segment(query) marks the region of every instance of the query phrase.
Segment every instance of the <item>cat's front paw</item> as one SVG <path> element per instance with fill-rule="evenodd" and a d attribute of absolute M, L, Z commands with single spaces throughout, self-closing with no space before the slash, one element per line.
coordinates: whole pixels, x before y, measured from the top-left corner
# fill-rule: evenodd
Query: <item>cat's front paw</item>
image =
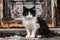
<path fill-rule="evenodd" d="M 26 37 L 30 37 L 30 35 L 26 35 Z"/>
<path fill-rule="evenodd" d="M 32 38 L 33 38 L 36 36 L 34 35 L 29 36 Z"/>

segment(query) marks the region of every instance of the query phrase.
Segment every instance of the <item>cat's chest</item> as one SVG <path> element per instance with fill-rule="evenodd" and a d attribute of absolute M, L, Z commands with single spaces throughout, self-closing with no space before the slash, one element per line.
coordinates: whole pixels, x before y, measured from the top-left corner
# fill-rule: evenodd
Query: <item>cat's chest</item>
<path fill-rule="evenodd" d="M 32 20 L 27 21 L 29 20 L 23 20 L 23 23 L 25 27 L 29 29 L 38 28 L 40 27 L 38 23 L 37 24 L 37 19 L 35 18 Z"/>
<path fill-rule="evenodd" d="M 25 17 L 23 20 L 23 24 L 35 24 L 37 20 L 35 19 L 37 18 L 32 18 L 31 20 L 27 20 Z"/>
<path fill-rule="evenodd" d="M 33 20 L 28 21 L 26 20 L 22 23 L 25 25 L 29 25 L 30 26 L 35 24 L 36 22 L 37 21 Z"/>
<path fill-rule="evenodd" d="M 31 30 L 35 27 L 36 23 L 36 21 L 25 21 L 24 24 L 25 27 Z"/>

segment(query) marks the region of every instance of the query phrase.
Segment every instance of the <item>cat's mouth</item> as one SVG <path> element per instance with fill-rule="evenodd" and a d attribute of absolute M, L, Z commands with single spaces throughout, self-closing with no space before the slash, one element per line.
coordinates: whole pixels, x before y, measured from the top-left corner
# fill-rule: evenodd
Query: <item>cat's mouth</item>
<path fill-rule="evenodd" d="M 26 20 L 32 20 L 32 17 L 26 17 Z"/>

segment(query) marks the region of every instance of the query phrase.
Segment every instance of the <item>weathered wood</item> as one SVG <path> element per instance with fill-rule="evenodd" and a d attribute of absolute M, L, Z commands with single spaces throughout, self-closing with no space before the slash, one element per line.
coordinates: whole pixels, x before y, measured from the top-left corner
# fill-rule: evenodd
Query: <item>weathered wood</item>
<path fill-rule="evenodd" d="M 54 0 L 51 0 L 51 3 L 52 7 L 51 5 L 52 11 L 52 27 L 56 27 L 56 2 L 58 1 Z"/>
<path fill-rule="evenodd" d="M 11 39 L 7 38 L 0 38 L 0 40 L 4 40 L 2 39 L 7 40 L 60 40 L 60 36 L 54 36 L 56 37 L 48 38 L 15 38 L 17 39 L 13 38 L 15 39 L 11 38 L 13 39 L 9 38 Z"/>

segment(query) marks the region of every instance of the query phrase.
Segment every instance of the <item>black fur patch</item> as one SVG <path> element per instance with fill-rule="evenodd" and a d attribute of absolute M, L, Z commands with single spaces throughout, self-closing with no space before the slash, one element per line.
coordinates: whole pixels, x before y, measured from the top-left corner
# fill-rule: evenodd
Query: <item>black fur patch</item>
<path fill-rule="evenodd" d="M 55 33 L 51 32 L 48 27 L 46 22 L 44 21 L 46 20 L 41 19 L 43 18 L 37 17 L 37 23 L 39 23 L 40 27 L 37 31 L 37 33 L 36 31 L 37 35 L 42 35 L 44 37 L 51 37 L 55 35 Z"/>

